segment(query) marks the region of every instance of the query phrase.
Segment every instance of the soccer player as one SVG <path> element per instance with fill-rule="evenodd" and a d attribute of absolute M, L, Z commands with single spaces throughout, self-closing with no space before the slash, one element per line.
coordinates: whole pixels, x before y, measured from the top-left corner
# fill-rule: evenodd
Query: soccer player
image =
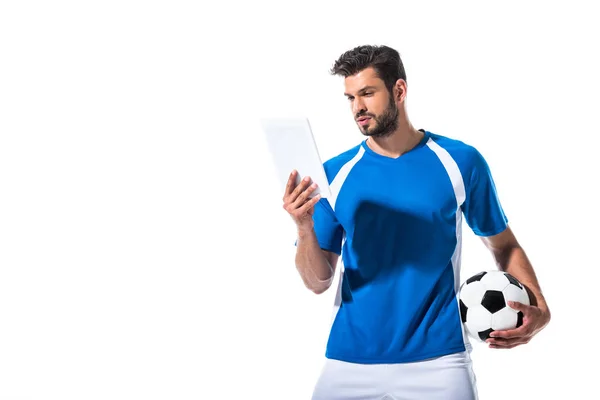
<path fill-rule="evenodd" d="M 331 72 L 344 77 L 345 93 L 354 118 L 365 139 L 354 147 L 325 162 L 324 166 L 332 193 L 332 198 L 309 197 L 316 187 L 308 177 L 295 187 L 296 170 L 292 172 L 283 199 L 285 209 L 296 223 L 298 236 L 295 263 L 305 286 L 318 295 L 331 286 L 338 259 L 342 255 L 341 269 L 324 366 L 313 392 L 313 400 L 425 399 L 464 400 L 477 399 L 477 389 L 470 356 L 471 347 L 462 325 L 457 297 L 461 256 L 461 226 L 462 218 L 493 254 L 498 268 L 511 274 L 528 288 L 533 305 L 508 304 L 524 314 L 523 325 L 515 330 L 496 331 L 488 341 L 491 348 L 507 349 L 526 343 L 550 321 L 550 313 L 531 264 L 508 224 L 487 162 L 477 149 L 458 140 L 413 127 L 406 112 L 407 80 L 399 52 L 387 46 L 360 46 L 346 52 L 335 62 Z"/>

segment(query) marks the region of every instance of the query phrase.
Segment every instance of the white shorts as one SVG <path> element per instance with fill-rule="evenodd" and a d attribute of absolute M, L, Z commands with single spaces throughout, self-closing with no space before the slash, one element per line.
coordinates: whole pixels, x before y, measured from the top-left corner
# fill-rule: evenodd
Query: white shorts
<path fill-rule="evenodd" d="M 393 364 L 359 364 L 327 359 L 313 393 L 312 400 L 404 400 L 477 400 L 476 381 L 469 352 L 465 351 L 459 353 L 438 357 L 416 362 Z"/>

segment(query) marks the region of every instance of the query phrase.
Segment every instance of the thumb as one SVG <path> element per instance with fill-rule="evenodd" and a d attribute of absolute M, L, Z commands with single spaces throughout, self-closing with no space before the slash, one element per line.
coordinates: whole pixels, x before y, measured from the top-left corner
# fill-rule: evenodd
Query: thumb
<path fill-rule="evenodd" d="M 515 301 L 508 301 L 507 304 L 510 307 L 516 310 L 523 311 L 525 311 L 530 307 L 525 304 Z"/>

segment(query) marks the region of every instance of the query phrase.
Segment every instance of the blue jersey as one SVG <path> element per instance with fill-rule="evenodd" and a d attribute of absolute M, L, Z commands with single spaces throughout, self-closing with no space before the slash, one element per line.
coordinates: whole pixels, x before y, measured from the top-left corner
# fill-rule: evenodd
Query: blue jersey
<path fill-rule="evenodd" d="M 500 204 L 488 164 L 475 148 L 460 141 L 422 130 L 424 137 L 416 147 L 397 158 L 383 156 L 370 149 L 365 140 L 355 147 L 325 162 L 324 166 L 333 197 L 321 199 L 315 206 L 314 227 L 320 248 L 341 255 L 341 277 L 335 302 L 334 315 L 326 350 L 326 357 L 355 363 L 397 363 L 414 361 L 464 351 L 470 345 L 461 322 L 457 294 L 460 286 L 461 226 L 463 217 L 475 234 L 482 236 L 496 235 L 507 228 L 507 219 Z"/>

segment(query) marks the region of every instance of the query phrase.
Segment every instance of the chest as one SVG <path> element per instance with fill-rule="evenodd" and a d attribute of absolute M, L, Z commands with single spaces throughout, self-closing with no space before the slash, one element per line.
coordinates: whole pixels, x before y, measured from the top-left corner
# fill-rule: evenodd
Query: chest
<path fill-rule="evenodd" d="M 435 159 L 418 159 L 384 165 L 366 162 L 352 170 L 338 194 L 335 210 L 336 216 L 347 231 L 352 231 L 358 224 L 363 229 L 371 229 L 375 230 L 392 225 L 399 228 L 403 227 L 420 228 L 446 222 L 453 225 L 458 206 L 453 184 L 444 166 Z"/>

